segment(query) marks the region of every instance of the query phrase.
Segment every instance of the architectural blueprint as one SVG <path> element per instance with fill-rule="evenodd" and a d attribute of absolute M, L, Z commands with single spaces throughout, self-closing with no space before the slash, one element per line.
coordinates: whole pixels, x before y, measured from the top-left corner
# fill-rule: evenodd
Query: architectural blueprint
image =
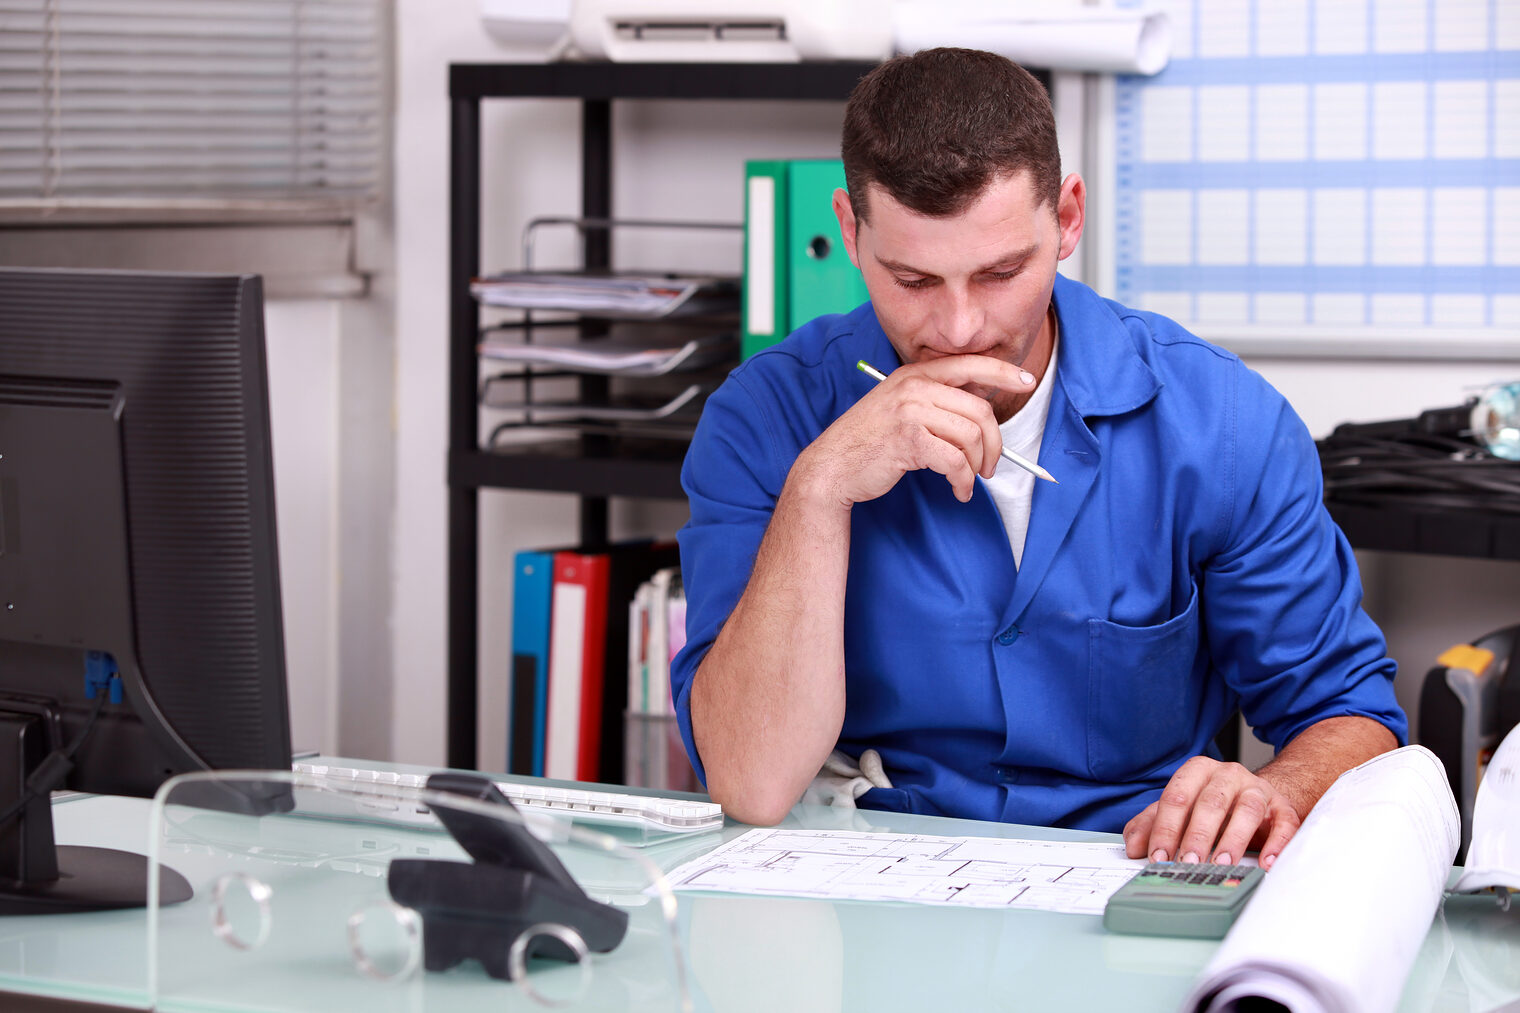
<path fill-rule="evenodd" d="M 1121 845 L 1031 840 L 834 831 L 755 829 L 668 873 L 669 884 L 677 890 L 749 893 L 837 900 L 872 900 L 979 907 L 1011 907 L 1070 913 L 1101 914 L 1108 897 L 1144 865 L 1144 860 L 1125 858 Z"/>

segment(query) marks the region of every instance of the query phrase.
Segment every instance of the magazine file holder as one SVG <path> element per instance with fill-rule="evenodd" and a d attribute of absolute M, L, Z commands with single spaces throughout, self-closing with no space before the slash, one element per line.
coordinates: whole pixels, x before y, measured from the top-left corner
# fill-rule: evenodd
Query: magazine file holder
<path fill-rule="evenodd" d="M 380 783 L 361 787 L 297 773 L 225 771 L 182 775 L 166 781 L 152 802 L 148 938 L 150 993 L 156 1010 L 284 1011 L 361 1008 L 367 1013 L 429 1009 L 690 1010 L 691 1003 L 678 941 L 675 898 L 656 865 L 610 836 L 449 791 L 408 791 Z M 161 865 L 184 875 L 194 891 L 188 902 L 159 904 Z M 395 821 L 407 807 L 428 809 L 424 824 Z M 539 843 L 546 844 L 554 859 L 543 864 Z"/>

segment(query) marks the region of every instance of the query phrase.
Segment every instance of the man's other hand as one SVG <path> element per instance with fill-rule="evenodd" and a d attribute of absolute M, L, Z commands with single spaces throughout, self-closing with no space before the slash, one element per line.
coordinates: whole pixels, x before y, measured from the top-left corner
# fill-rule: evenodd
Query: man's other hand
<path fill-rule="evenodd" d="M 1195 755 L 1176 771 L 1158 800 L 1129 821 L 1123 832 L 1127 857 L 1163 861 L 1234 863 L 1252 847 L 1259 848 L 1261 866 L 1268 869 L 1300 826 L 1301 818 L 1293 806 L 1270 782 L 1238 764 Z"/>

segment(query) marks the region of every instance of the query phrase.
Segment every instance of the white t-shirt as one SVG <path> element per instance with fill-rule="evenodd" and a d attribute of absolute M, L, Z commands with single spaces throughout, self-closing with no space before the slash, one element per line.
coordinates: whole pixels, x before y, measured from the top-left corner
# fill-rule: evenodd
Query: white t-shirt
<path fill-rule="evenodd" d="M 1020 566 L 1028 526 L 1035 476 L 1001 457 L 994 478 L 985 482 L 1003 521 L 1016 564 Z M 1053 340 L 1051 356 L 1041 381 L 1027 403 L 1000 428 L 1004 446 L 1030 461 L 1037 461 L 1049 409 L 1056 365 L 1055 351 L 1059 335 L 1055 334 Z"/>

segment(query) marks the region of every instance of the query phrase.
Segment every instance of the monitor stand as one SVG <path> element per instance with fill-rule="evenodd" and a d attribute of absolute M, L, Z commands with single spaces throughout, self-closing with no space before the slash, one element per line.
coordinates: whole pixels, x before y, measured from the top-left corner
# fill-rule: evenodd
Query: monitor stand
<path fill-rule="evenodd" d="M 61 913 L 143 907 L 147 906 L 150 864 L 145 855 L 105 848 L 55 845 L 50 792 L 42 791 L 0 827 L 0 915 Z M 0 814 L 12 808 L 27 794 L 26 782 L 49 754 L 48 716 L 0 708 Z M 160 905 L 184 902 L 194 894 L 189 882 L 176 871 L 160 865 Z"/>

